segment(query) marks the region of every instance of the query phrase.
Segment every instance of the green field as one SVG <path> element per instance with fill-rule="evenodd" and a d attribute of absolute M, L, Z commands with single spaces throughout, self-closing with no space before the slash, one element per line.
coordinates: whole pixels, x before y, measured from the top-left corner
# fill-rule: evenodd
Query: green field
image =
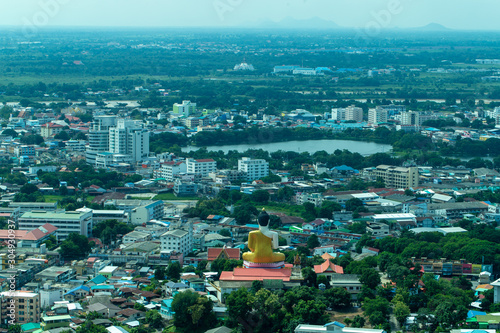
<path fill-rule="evenodd" d="M 157 195 L 152 199 L 155 200 L 166 200 L 164 201 L 173 200 L 199 200 L 200 198 L 196 196 L 184 197 L 178 197 L 176 196 L 172 193 L 165 193 Z"/>
<path fill-rule="evenodd" d="M 58 195 L 43 195 L 45 202 L 51 203 L 52 202 L 59 202 L 66 196 Z M 86 201 L 90 202 L 96 197 L 94 196 L 87 196 L 86 199 Z"/>

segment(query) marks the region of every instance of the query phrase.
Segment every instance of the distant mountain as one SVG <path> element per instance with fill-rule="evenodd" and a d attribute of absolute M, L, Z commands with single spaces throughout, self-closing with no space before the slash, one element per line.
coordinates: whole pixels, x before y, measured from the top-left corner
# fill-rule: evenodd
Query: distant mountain
<path fill-rule="evenodd" d="M 421 27 L 412 28 L 411 30 L 428 31 L 451 31 L 452 29 L 446 27 L 440 24 L 436 23 L 431 23 Z"/>
<path fill-rule="evenodd" d="M 290 17 L 286 17 L 286 18 L 278 22 L 267 20 L 256 22 L 250 23 L 246 25 L 247 27 L 258 28 L 264 28 L 287 29 L 336 29 L 340 28 L 335 22 L 326 20 L 316 17 L 308 19 L 302 20 L 295 19 Z"/>

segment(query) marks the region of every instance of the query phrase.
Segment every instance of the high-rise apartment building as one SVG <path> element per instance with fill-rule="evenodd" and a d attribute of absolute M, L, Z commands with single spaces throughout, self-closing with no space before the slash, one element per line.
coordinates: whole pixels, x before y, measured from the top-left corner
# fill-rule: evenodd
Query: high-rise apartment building
<path fill-rule="evenodd" d="M 346 120 L 347 121 L 352 120 L 358 122 L 364 121 L 363 120 L 363 109 L 358 107 L 352 106 L 350 106 L 346 108 L 336 108 L 332 109 L 332 119 L 338 121 L 342 121 Z"/>
<path fill-rule="evenodd" d="M 38 293 L 15 290 L 17 291 L 6 291 L 0 293 L 1 305 L 1 321 L 6 324 L 13 318 L 7 315 L 14 314 L 16 318 L 12 321 L 16 324 L 39 323 L 40 321 L 40 316 L 41 310 L 40 301 L 40 297 Z"/>
<path fill-rule="evenodd" d="M 191 101 L 183 101 L 182 104 L 176 103 L 173 106 L 173 113 L 175 114 L 187 116 L 196 113 L 196 103 L 192 103 Z"/>
<path fill-rule="evenodd" d="M 88 136 L 89 144 L 86 150 L 86 159 L 87 163 L 94 165 L 96 164 L 96 159 L 98 154 L 102 152 L 108 152 L 109 146 L 109 128 L 116 126 L 117 120 L 117 116 L 95 116 L 91 129 L 89 131 Z"/>
<path fill-rule="evenodd" d="M 217 167 L 217 163 L 212 159 L 201 159 L 197 160 L 188 158 L 186 161 L 187 169 L 187 173 L 197 174 L 202 176 L 204 177 L 208 177 L 210 172 L 215 172 Z"/>
<path fill-rule="evenodd" d="M 375 125 L 381 123 L 386 123 L 388 119 L 388 111 L 385 109 L 378 107 L 374 108 L 376 109 L 369 109 L 368 114 L 368 122 L 369 124 L 373 124 Z"/>
<path fill-rule="evenodd" d="M 362 122 L 363 120 L 363 109 L 358 107 L 352 106 L 348 106 L 350 107 L 346 108 L 346 120 L 348 121 L 350 120 L 358 122 Z"/>
<path fill-rule="evenodd" d="M 125 119 L 119 119 L 116 126 L 109 129 L 109 153 L 127 155 L 131 156 L 132 162 L 138 162 L 149 156 L 149 131 L 143 128 L 141 121 L 137 121 Z"/>
<path fill-rule="evenodd" d="M 386 165 L 378 165 L 375 171 L 375 176 L 383 179 L 387 188 L 405 188 L 403 189 L 418 187 L 419 185 L 419 175 L 417 167 L 401 167 Z"/>
<path fill-rule="evenodd" d="M 269 175 L 269 163 L 263 159 L 252 159 L 248 157 L 244 157 L 238 161 L 238 171 L 245 172 L 245 178 L 247 181 L 251 181 L 255 180 L 260 179 Z"/>
<path fill-rule="evenodd" d="M 89 132 L 89 145 L 86 150 L 86 161 L 90 164 L 101 167 L 106 167 L 110 164 L 117 163 L 134 163 L 142 161 L 149 156 L 149 131 L 143 127 L 142 122 L 126 119 L 119 119 L 115 116 L 99 116 L 95 118 L 92 128 Z"/>
<path fill-rule="evenodd" d="M 420 126 L 421 124 L 420 113 L 415 111 L 407 111 L 409 112 L 405 112 L 401 113 L 401 124 L 403 125 L 407 125 Z"/>

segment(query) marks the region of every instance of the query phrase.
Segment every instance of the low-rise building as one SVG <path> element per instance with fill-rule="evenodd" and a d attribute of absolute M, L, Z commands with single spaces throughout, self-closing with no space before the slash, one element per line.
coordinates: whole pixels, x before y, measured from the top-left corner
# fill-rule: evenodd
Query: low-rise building
<path fill-rule="evenodd" d="M 32 211 L 22 214 L 18 222 L 19 229 L 23 229 L 32 230 L 39 227 L 41 225 L 48 223 L 57 228 L 57 232 L 59 240 L 64 240 L 68 237 L 70 233 L 76 233 L 88 237 L 92 236 L 92 229 L 93 225 L 92 212 L 71 211 L 63 212 Z"/>
<path fill-rule="evenodd" d="M 133 231 L 123 236 L 122 241 L 124 244 L 128 244 L 137 242 L 142 241 L 147 241 L 151 240 L 151 235 L 148 233 L 136 231 Z"/>
<path fill-rule="evenodd" d="M 188 226 L 188 230 L 178 229 L 172 230 L 167 232 L 161 236 L 161 253 L 169 254 L 173 252 L 181 253 L 185 256 L 190 253 L 193 249 L 193 238 L 192 227 Z"/>
<path fill-rule="evenodd" d="M 372 235 L 373 236 L 379 238 L 383 237 L 388 236 L 390 232 L 389 229 L 389 225 L 384 223 L 372 222 L 368 222 L 367 224 L 366 231 L 371 233 Z"/>
<path fill-rule="evenodd" d="M 8 230 L 0 230 L 0 241 L 6 241 L 12 239 L 12 235 L 14 235 L 13 239 L 15 239 L 18 247 L 24 247 L 39 248 L 42 243 L 46 240 L 53 236 L 57 238 L 57 232 L 58 228 L 48 223 L 47 223 L 32 230 L 15 230 L 14 234 L 10 234 Z"/>
<path fill-rule="evenodd" d="M 59 282 L 67 282 L 75 277 L 75 271 L 69 267 L 65 267 L 51 266 L 36 274 L 35 275 L 35 280 L 46 282 L 58 283 Z"/>

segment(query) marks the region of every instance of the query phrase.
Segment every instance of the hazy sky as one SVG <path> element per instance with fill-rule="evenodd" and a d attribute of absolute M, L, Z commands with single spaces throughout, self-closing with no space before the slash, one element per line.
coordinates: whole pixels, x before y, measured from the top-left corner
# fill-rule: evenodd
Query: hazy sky
<path fill-rule="evenodd" d="M 0 25 L 74 26 L 227 26 L 246 25 L 264 20 L 279 21 L 289 17 L 296 19 L 308 19 L 316 17 L 332 21 L 343 27 L 368 27 L 375 24 L 385 28 L 400 27 L 416 27 L 434 23 L 438 23 L 450 28 L 461 29 L 500 30 L 500 21 L 498 17 L 500 6 L 500 0 L 18 0 L 12 1 L 0 0 Z"/>

